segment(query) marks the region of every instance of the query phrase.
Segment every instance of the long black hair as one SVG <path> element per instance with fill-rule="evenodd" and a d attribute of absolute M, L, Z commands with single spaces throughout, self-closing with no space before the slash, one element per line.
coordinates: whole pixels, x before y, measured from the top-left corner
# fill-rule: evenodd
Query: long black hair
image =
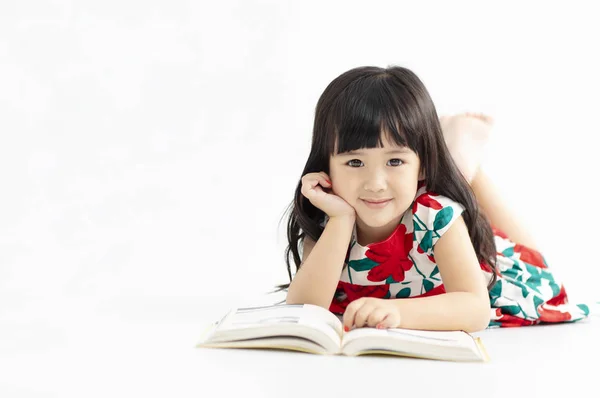
<path fill-rule="evenodd" d="M 417 75 L 407 68 L 396 66 L 385 68 L 366 66 L 352 69 L 335 78 L 326 88 L 320 97 L 316 106 L 310 154 L 298 182 L 293 200 L 286 211 L 289 215 L 287 230 L 288 245 L 284 252 L 290 283 L 292 279 L 290 255 L 297 271 L 301 265 L 300 245 L 307 236 L 316 242 L 324 231 L 321 223 L 326 214 L 313 205 L 301 192 L 301 177 L 307 173 L 324 171 L 329 174 L 329 159 L 335 150 L 339 153 L 366 148 L 382 147 L 382 131 L 388 132 L 390 140 L 401 146 L 407 146 L 419 156 L 428 191 L 450 198 L 464 206 L 463 216 L 479 261 L 494 275 L 487 288 L 491 289 L 497 278 L 495 259 L 496 251 L 492 229 L 488 220 L 480 210 L 474 194 L 469 184 L 457 167 L 447 148 L 434 104 L 424 85 Z M 278 291 L 289 288 L 289 283 L 277 286 Z"/>

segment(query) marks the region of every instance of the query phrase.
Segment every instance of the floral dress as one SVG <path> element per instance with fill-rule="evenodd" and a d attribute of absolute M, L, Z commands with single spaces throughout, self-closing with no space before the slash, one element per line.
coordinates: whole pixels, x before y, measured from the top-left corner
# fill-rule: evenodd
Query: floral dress
<path fill-rule="evenodd" d="M 389 299 L 424 297 L 446 293 L 434 256 L 434 248 L 437 241 L 464 211 L 464 207 L 450 198 L 429 192 L 421 185 L 411 207 L 404 215 L 394 232 L 385 240 L 365 246 L 358 245 L 355 228 L 336 291 L 330 306 L 330 312 L 341 315 L 349 303 L 361 297 L 371 297 Z M 537 251 L 509 240 L 505 233 L 493 227 L 496 250 L 497 282 L 489 292 L 491 310 L 489 328 L 531 325 L 543 323 L 572 322 L 586 318 L 590 311 L 586 304 L 569 304 L 564 287 L 555 278 L 542 255 Z M 488 266 L 482 263 L 480 267 L 489 282 L 493 275 Z"/>

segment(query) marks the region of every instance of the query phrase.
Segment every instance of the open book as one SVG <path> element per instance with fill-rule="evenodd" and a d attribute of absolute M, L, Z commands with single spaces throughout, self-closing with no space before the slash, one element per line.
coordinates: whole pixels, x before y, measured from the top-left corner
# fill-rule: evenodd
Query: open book
<path fill-rule="evenodd" d="M 472 361 L 487 362 L 489 359 L 481 340 L 464 331 L 427 331 L 404 329 L 379 329 L 366 327 L 353 329 L 344 333 L 341 319 L 326 309 L 315 305 L 306 304 L 294 305 L 283 304 L 267 306 L 232 309 L 219 321 L 212 324 L 198 342 L 197 347 L 224 348 L 265 348 L 300 351 L 308 353 L 351 356 L 371 354 L 381 354 L 454 361 Z"/>

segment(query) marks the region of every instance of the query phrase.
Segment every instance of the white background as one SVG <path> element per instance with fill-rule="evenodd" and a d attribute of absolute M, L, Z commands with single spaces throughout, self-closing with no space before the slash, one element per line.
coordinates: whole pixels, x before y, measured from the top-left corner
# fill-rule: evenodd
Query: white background
<path fill-rule="evenodd" d="M 285 221 L 280 221 L 292 197 L 309 151 L 314 108 L 323 88 L 340 73 L 359 65 L 400 65 L 412 69 L 426 85 L 440 115 L 466 111 L 485 112 L 496 119 L 490 155 L 485 166 L 517 213 L 539 241 L 549 263 L 563 279 L 572 301 L 598 299 L 597 223 L 598 117 L 600 82 L 597 49 L 600 28 L 591 2 L 570 2 L 567 8 L 551 2 L 303 1 L 1 1 L 0 6 L 0 322 L 5 334 L 0 350 L 15 381 L 0 383 L 12 395 L 59 390 L 60 384 L 33 389 L 24 373 L 29 363 L 20 350 L 33 354 L 80 335 L 65 326 L 118 311 L 125 320 L 137 318 L 139 307 L 119 303 L 147 301 L 144 308 L 165 325 L 183 318 L 194 322 L 219 316 L 231 303 L 264 293 L 276 284 L 288 282 L 284 264 Z M 183 344 L 193 346 L 197 328 Z M 8 363 L 12 357 L 21 367 Z"/>

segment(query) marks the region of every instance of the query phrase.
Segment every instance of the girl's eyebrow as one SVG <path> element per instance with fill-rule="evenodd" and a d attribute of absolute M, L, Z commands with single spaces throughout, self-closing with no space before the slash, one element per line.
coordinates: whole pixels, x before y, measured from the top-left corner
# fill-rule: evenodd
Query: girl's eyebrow
<path fill-rule="evenodd" d="M 401 154 L 405 154 L 409 152 L 410 150 L 403 148 L 401 149 L 396 149 L 385 152 L 386 155 Z M 360 151 L 351 151 L 344 153 L 338 155 L 340 156 L 352 156 L 357 155 L 362 156 L 360 155 L 365 155 L 365 153 Z"/>

